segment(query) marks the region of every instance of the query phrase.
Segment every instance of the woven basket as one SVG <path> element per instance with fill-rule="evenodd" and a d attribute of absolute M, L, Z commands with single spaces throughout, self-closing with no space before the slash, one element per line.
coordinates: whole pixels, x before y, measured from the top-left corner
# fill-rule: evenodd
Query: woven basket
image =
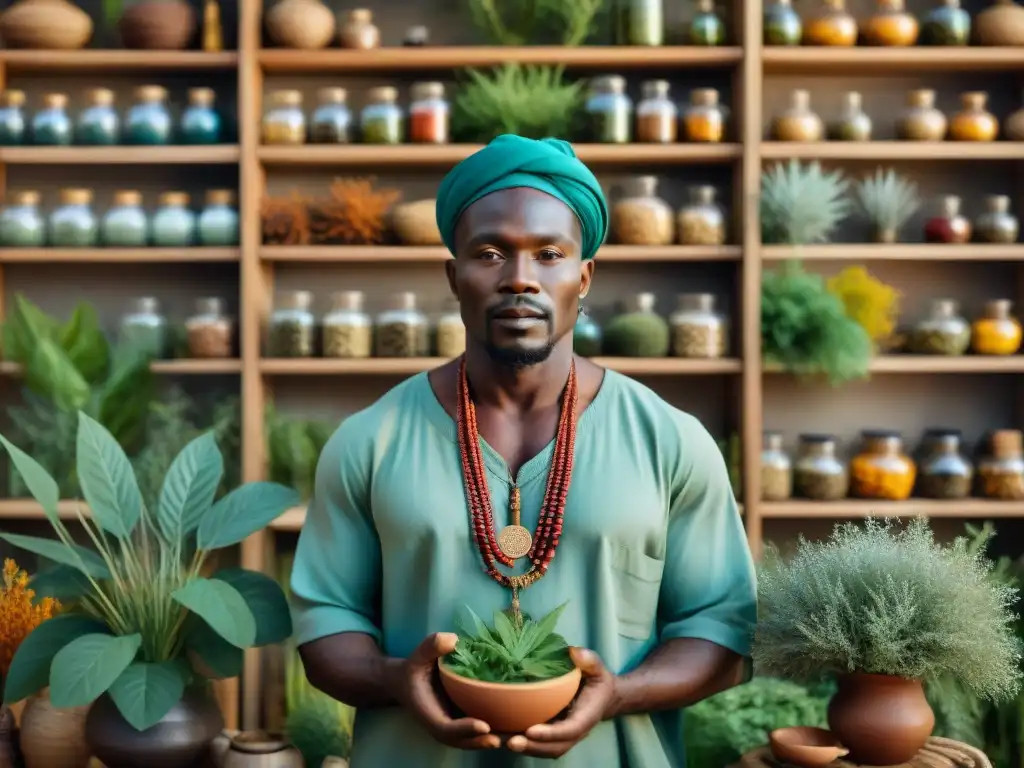
<path fill-rule="evenodd" d="M 992 768 L 991 762 L 980 750 L 965 744 L 947 739 L 933 737 L 915 758 L 908 763 L 886 768 Z M 731 768 L 794 768 L 774 760 L 768 747 L 763 747 L 744 756 L 739 763 L 734 764 Z M 828 768 L 862 768 L 857 764 L 838 759 Z"/>

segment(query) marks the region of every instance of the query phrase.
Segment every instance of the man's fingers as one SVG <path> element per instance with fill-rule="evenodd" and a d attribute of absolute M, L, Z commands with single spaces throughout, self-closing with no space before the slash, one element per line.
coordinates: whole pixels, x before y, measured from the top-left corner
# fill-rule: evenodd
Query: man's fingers
<path fill-rule="evenodd" d="M 416 666 L 429 666 L 441 658 L 453 652 L 457 644 L 458 638 L 457 634 L 441 632 L 433 634 L 424 639 L 408 658 L 410 664 Z"/>
<path fill-rule="evenodd" d="M 559 742 L 550 743 L 533 741 L 522 735 L 517 735 L 508 739 L 506 746 L 510 751 L 534 757 L 554 759 L 563 756 L 571 747 L 573 743 Z"/>
<path fill-rule="evenodd" d="M 575 741 L 581 738 L 601 720 L 604 713 L 606 698 L 604 692 L 600 690 L 600 683 L 585 684 L 576 700 L 572 705 L 567 717 L 560 721 L 532 726 L 524 734 L 530 740 L 547 743 L 569 741 Z"/>
<path fill-rule="evenodd" d="M 598 654 L 588 649 L 576 647 L 570 647 L 569 652 L 573 661 L 580 670 L 584 677 L 599 677 L 604 675 L 606 671 L 605 667 Z"/>

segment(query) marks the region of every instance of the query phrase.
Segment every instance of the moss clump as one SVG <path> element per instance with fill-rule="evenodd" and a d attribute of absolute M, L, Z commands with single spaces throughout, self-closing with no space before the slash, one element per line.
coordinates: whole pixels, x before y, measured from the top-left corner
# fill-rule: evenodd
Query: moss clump
<path fill-rule="evenodd" d="M 288 714 L 286 720 L 286 733 L 289 740 L 302 754 L 305 764 L 309 766 L 320 766 L 328 756 L 347 758 L 350 750 L 350 735 L 343 720 L 339 716 L 339 705 L 324 695 L 307 695 Z"/>

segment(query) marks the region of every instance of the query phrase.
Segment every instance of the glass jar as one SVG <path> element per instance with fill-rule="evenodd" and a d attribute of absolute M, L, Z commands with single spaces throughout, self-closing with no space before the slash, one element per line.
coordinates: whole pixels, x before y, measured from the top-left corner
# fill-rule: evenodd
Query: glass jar
<path fill-rule="evenodd" d="M 724 357 L 728 354 L 728 326 L 725 317 L 716 311 L 714 295 L 707 293 L 685 293 L 678 297 L 677 310 L 668 318 L 672 333 L 670 351 L 672 356 L 686 358 L 716 359 Z"/>
<path fill-rule="evenodd" d="M 589 139 L 595 143 L 624 144 L 632 142 L 633 102 L 626 93 L 626 79 L 617 75 L 592 78 L 585 106 Z"/>
<path fill-rule="evenodd" d="M 161 314 L 158 300 L 153 297 L 143 297 L 135 300 L 129 310 L 122 318 L 120 324 L 120 341 L 126 347 L 154 359 L 162 359 L 167 356 L 169 345 L 168 325 L 165 317 Z"/>
<path fill-rule="evenodd" d="M 784 447 L 783 436 L 779 433 L 766 431 L 763 435 L 763 440 L 760 460 L 761 466 L 761 499 L 767 501 L 782 501 L 791 498 L 793 489 L 793 469 L 791 460 Z"/>
<path fill-rule="evenodd" d="M 39 210 L 40 194 L 33 190 L 25 190 L 11 195 L 11 202 L 4 206 L 0 215 L 0 247 L 11 248 L 32 248 L 46 246 L 46 223 Z"/>
<path fill-rule="evenodd" d="M 677 218 L 678 239 L 680 244 L 685 245 L 705 246 L 722 245 L 726 240 L 725 217 L 722 210 L 716 203 L 716 189 L 708 184 L 689 188 L 690 202 L 679 211 Z"/>
<path fill-rule="evenodd" d="M 22 90 L 8 89 L 0 93 L 0 146 L 18 146 L 24 144 L 26 139 L 26 121 L 24 112 L 25 94 Z"/>
<path fill-rule="evenodd" d="M 999 120 L 987 109 L 988 93 L 978 91 L 962 93 L 961 98 L 962 109 L 953 116 L 949 123 L 949 138 L 958 141 L 966 141 L 989 142 L 993 141 L 998 137 L 999 129 Z"/>
<path fill-rule="evenodd" d="M 982 242 L 1006 244 L 1016 242 L 1019 234 L 1019 222 L 1016 216 L 1010 212 L 1010 198 L 1005 195 L 991 195 L 986 197 L 985 202 L 986 211 L 978 217 L 974 230 L 976 239 Z"/>
<path fill-rule="evenodd" d="M 109 247 L 145 247 L 149 242 L 149 223 L 147 215 L 142 206 L 142 193 L 136 190 L 121 190 L 114 193 L 111 207 L 102 218 L 100 228 L 102 244 Z"/>
<path fill-rule="evenodd" d="M 1014 355 L 1020 350 L 1022 338 L 1022 325 L 1011 313 L 1013 303 L 1007 299 L 998 299 L 987 302 L 982 316 L 973 322 L 971 332 L 971 348 L 976 354 L 999 356 Z"/>
<path fill-rule="evenodd" d="M 918 89 L 907 92 L 907 107 L 898 118 L 895 126 L 898 139 L 918 141 L 942 141 L 946 135 L 948 122 L 944 114 L 935 107 L 936 92 L 930 89 Z"/>
<path fill-rule="evenodd" d="M 302 109 L 303 99 L 302 93 L 297 90 L 279 90 L 271 93 L 268 100 L 268 107 L 264 113 L 262 123 L 262 143 L 272 145 L 299 145 L 305 143 L 307 138 L 307 130 L 306 119 Z"/>
<path fill-rule="evenodd" d="M 836 456 L 836 439 L 829 435 L 803 434 L 799 438 L 799 445 L 793 469 L 793 488 L 795 495 L 808 499 L 822 501 L 833 501 L 846 497 L 848 488 L 848 478 L 846 468 Z"/>
<path fill-rule="evenodd" d="M 941 209 L 938 215 L 929 219 L 925 224 L 924 233 L 926 242 L 933 243 L 964 244 L 970 241 L 973 228 L 971 222 L 960 213 L 961 201 L 958 196 L 949 195 L 941 198 Z"/>
<path fill-rule="evenodd" d="M 73 133 L 73 124 L 66 111 L 68 100 L 67 94 L 57 93 L 51 93 L 43 96 L 43 107 L 33 115 L 31 123 L 32 140 L 33 144 L 41 146 L 67 146 L 72 143 Z"/>
<path fill-rule="evenodd" d="M 1002 500 L 1024 500 L 1024 455 L 1022 433 L 1018 430 L 998 430 L 991 435 L 990 441 L 991 453 L 979 460 L 977 470 L 979 494 L 986 498 Z"/>
<path fill-rule="evenodd" d="M 667 320 L 656 312 L 656 297 L 651 291 L 636 294 L 623 302 L 623 311 L 615 316 L 603 327 L 602 349 L 604 354 L 614 357 L 647 358 L 658 358 L 667 356 L 670 349 L 670 330 Z"/>
<path fill-rule="evenodd" d="M 618 26 L 616 35 L 618 44 L 634 46 L 659 46 L 663 45 L 665 30 L 662 0 L 615 0 Z"/>
<path fill-rule="evenodd" d="M 126 143 L 136 145 L 158 146 L 171 144 L 173 129 L 172 117 L 166 103 L 167 99 L 167 91 L 164 87 L 156 85 L 146 85 L 137 89 L 135 94 L 136 102 L 128 110 L 125 117 L 124 138 Z"/>
<path fill-rule="evenodd" d="M 321 144 L 348 144 L 352 138 L 352 115 L 347 103 L 347 89 L 339 87 L 329 87 L 318 90 L 318 104 L 310 118 L 309 131 L 311 142 Z"/>
<path fill-rule="evenodd" d="M 801 43 L 803 31 L 802 21 L 799 15 L 793 8 L 790 0 L 777 0 L 765 6 L 763 24 L 764 44 L 770 46 L 797 46 Z"/>
<path fill-rule="evenodd" d="M 120 143 L 121 123 L 120 118 L 115 108 L 115 95 L 112 90 L 105 88 L 93 88 L 86 93 L 87 106 L 78 114 L 75 124 L 75 142 L 80 145 L 93 146 L 112 146 Z"/>
<path fill-rule="evenodd" d="M 725 43 L 725 26 L 715 7 L 715 0 L 698 0 L 695 14 L 688 25 L 687 40 L 691 45 L 702 46 L 719 46 Z"/>
<path fill-rule="evenodd" d="M 944 500 L 963 499 L 970 495 L 974 471 L 971 462 L 961 451 L 961 435 L 956 429 L 938 434 L 933 434 L 927 446 L 923 446 L 920 460 L 917 487 L 918 494 L 925 498 Z"/>
<path fill-rule="evenodd" d="M 916 466 L 911 458 L 904 453 L 902 439 L 899 432 L 887 430 L 866 430 L 861 433 L 862 442 L 861 451 L 851 461 L 850 470 L 852 495 L 860 498 L 899 501 L 909 498 L 914 487 L 916 476 Z"/>
<path fill-rule="evenodd" d="M 644 143 L 672 143 L 676 141 L 678 129 L 678 109 L 669 96 L 670 84 L 667 80 L 655 80 L 642 83 L 642 98 L 636 108 L 636 141 Z"/>
<path fill-rule="evenodd" d="M 856 45 L 858 34 L 858 25 L 852 14 L 847 10 L 845 0 L 822 0 L 821 6 L 804 24 L 802 40 L 803 45 L 822 46 L 851 47 Z"/>
<path fill-rule="evenodd" d="M 772 136 L 775 140 L 790 142 L 815 142 L 824 139 L 824 125 L 822 120 L 810 107 L 810 94 L 807 90 L 798 89 L 791 91 L 789 107 L 774 118 L 772 122 Z"/>
<path fill-rule="evenodd" d="M 315 349 L 315 336 L 316 324 L 312 309 L 313 295 L 307 291 L 288 291 L 279 295 L 268 323 L 268 356 L 276 358 L 297 358 L 313 356 Z"/>
<path fill-rule="evenodd" d="M 235 191 L 228 189 L 207 190 L 205 206 L 198 218 L 196 229 L 200 245 L 210 247 L 231 247 L 239 244 L 239 216 L 235 203 Z"/>
<path fill-rule="evenodd" d="M 668 245 L 673 242 L 675 233 L 672 208 L 658 196 L 658 179 L 654 176 L 639 176 L 625 183 L 622 188 L 624 194 L 611 205 L 609 235 L 614 243 L 625 245 L 644 246 Z"/>
<path fill-rule="evenodd" d="M 189 209 L 190 197 L 186 192 L 171 191 L 160 194 L 159 205 L 152 218 L 152 234 L 153 244 L 158 247 L 186 247 L 195 244 L 196 217 L 194 212 Z"/>
<path fill-rule="evenodd" d="M 1016 110 L 1006 117 L 1002 126 L 1002 131 L 1005 139 L 1011 141 L 1024 141 L 1024 106 Z M 1024 101 L 1023 96 L 1017 103 Z"/>
<path fill-rule="evenodd" d="M 940 4 L 930 10 L 923 16 L 920 39 L 921 45 L 940 46 L 965 46 L 969 44 L 971 28 L 971 18 L 969 13 L 961 8 L 960 0 L 940 0 Z"/>
<path fill-rule="evenodd" d="M 875 46 L 902 47 L 915 45 L 919 32 L 919 26 L 915 17 L 906 11 L 904 0 L 877 0 L 876 12 L 864 22 L 862 29 L 862 38 L 866 45 Z"/>
<path fill-rule="evenodd" d="M 389 307 L 377 317 L 375 336 L 375 356 L 392 358 L 405 357 L 424 357 L 429 355 L 429 324 L 425 315 L 417 309 L 416 293 L 411 292 L 399 292 L 392 297 Z"/>
<path fill-rule="evenodd" d="M 449 299 L 437 321 L 436 328 L 436 350 L 439 357 L 450 359 L 458 356 L 464 353 L 466 349 L 466 329 L 462 319 L 460 305 L 456 299 Z"/>
<path fill-rule="evenodd" d="M 213 145 L 222 141 L 222 119 L 214 105 L 216 96 L 212 88 L 204 87 L 190 88 L 187 95 L 188 103 L 179 120 L 178 134 L 183 145 Z"/>
<path fill-rule="evenodd" d="M 872 137 L 873 125 L 871 118 L 865 113 L 862 107 L 862 97 L 860 92 L 851 91 L 844 94 L 843 108 L 837 120 L 830 123 L 828 127 L 828 135 L 831 140 L 844 141 L 870 141 Z"/>
<path fill-rule="evenodd" d="M 414 83 L 411 90 L 411 102 L 409 108 L 409 141 L 418 144 L 445 144 L 449 142 L 449 104 L 445 97 L 445 85 L 439 82 Z"/>
<path fill-rule="evenodd" d="M 371 88 L 368 93 L 368 102 L 360 114 L 360 129 L 363 142 L 371 144 L 399 144 L 403 142 L 405 134 L 405 117 L 401 108 L 397 103 L 398 93 L 396 88 L 389 86 Z"/>
<path fill-rule="evenodd" d="M 584 357 L 593 357 L 601 354 L 603 333 L 600 326 L 581 305 L 579 309 L 573 333 L 573 348 L 575 353 Z"/>
<path fill-rule="evenodd" d="M 403 46 L 417 48 L 426 46 L 429 41 L 429 30 L 426 26 L 420 25 L 415 25 L 407 29 L 403 38 Z"/>
<path fill-rule="evenodd" d="M 60 205 L 51 212 L 48 223 L 49 233 L 48 239 L 51 246 L 64 248 L 85 247 L 95 247 L 98 243 L 99 227 L 91 208 L 93 193 L 90 189 L 61 189 L 59 196 Z"/>
<path fill-rule="evenodd" d="M 373 13 L 370 9 L 358 8 L 349 11 L 347 20 L 339 32 L 339 39 L 342 47 L 350 49 L 367 50 L 378 48 L 380 44 L 380 33 L 378 27 L 374 24 Z"/>
<path fill-rule="evenodd" d="M 969 323 L 960 315 L 958 302 L 951 299 L 938 299 L 933 301 L 929 316 L 916 324 L 908 335 L 908 347 L 910 352 L 920 354 L 957 356 L 964 354 L 970 345 L 971 331 Z"/>
<path fill-rule="evenodd" d="M 724 109 L 719 104 L 719 93 L 716 89 L 702 88 L 693 90 L 690 95 L 690 103 L 682 112 L 682 126 L 684 139 L 691 142 L 716 143 L 723 142 L 726 118 Z"/>
<path fill-rule="evenodd" d="M 234 323 L 225 313 L 222 299 L 214 297 L 197 299 L 195 313 L 185 320 L 185 327 L 189 357 L 200 359 L 222 359 L 231 358 L 234 353 Z"/>
<path fill-rule="evenodd" d="M 372 357 L 373 327 L 372 319 L 364 310 L 364 294 L 360 291 L 344 291 L 332 294 L 330 311 L 324 315 L 322 322 L 322 337 L 323 355 L 328 358 L 342 358 L 351 359 Z"/>

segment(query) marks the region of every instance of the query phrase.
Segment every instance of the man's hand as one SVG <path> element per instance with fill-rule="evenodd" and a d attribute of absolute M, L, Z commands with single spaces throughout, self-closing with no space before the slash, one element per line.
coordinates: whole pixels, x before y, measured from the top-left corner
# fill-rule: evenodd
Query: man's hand
<path fill-rule="evenodd" d="M 500 738 L 490 733 L 490 726 L 481 720 L 470 718 L 453 719 L 439 696 L 435 677 L 437 661 L 455 650 L 458 635 L 450 633 L 435 633 L 424 640 L 414 651 L 408 659 L 402 661 L 393 674 L 391 685 L 395 699 L 418 719 L 438 742 L 451 747 L 468 750 L 493 749 L 500 746 Z"/>
<path fill-rule="evenodd" d="M 552 723 L 533 726 L 523 734 L 510 737 L 506 745 L 509 750 L 530 756 L 542 758 L 558 758 L 564 755 L 581 740 L 598 724 L 608 717 L 616 697 L 616 678 L 603 664 L 597 654 L 592 651 L 573 647 L 570 651 L 583 676 L 583 685 L 566 718 Z"/>

